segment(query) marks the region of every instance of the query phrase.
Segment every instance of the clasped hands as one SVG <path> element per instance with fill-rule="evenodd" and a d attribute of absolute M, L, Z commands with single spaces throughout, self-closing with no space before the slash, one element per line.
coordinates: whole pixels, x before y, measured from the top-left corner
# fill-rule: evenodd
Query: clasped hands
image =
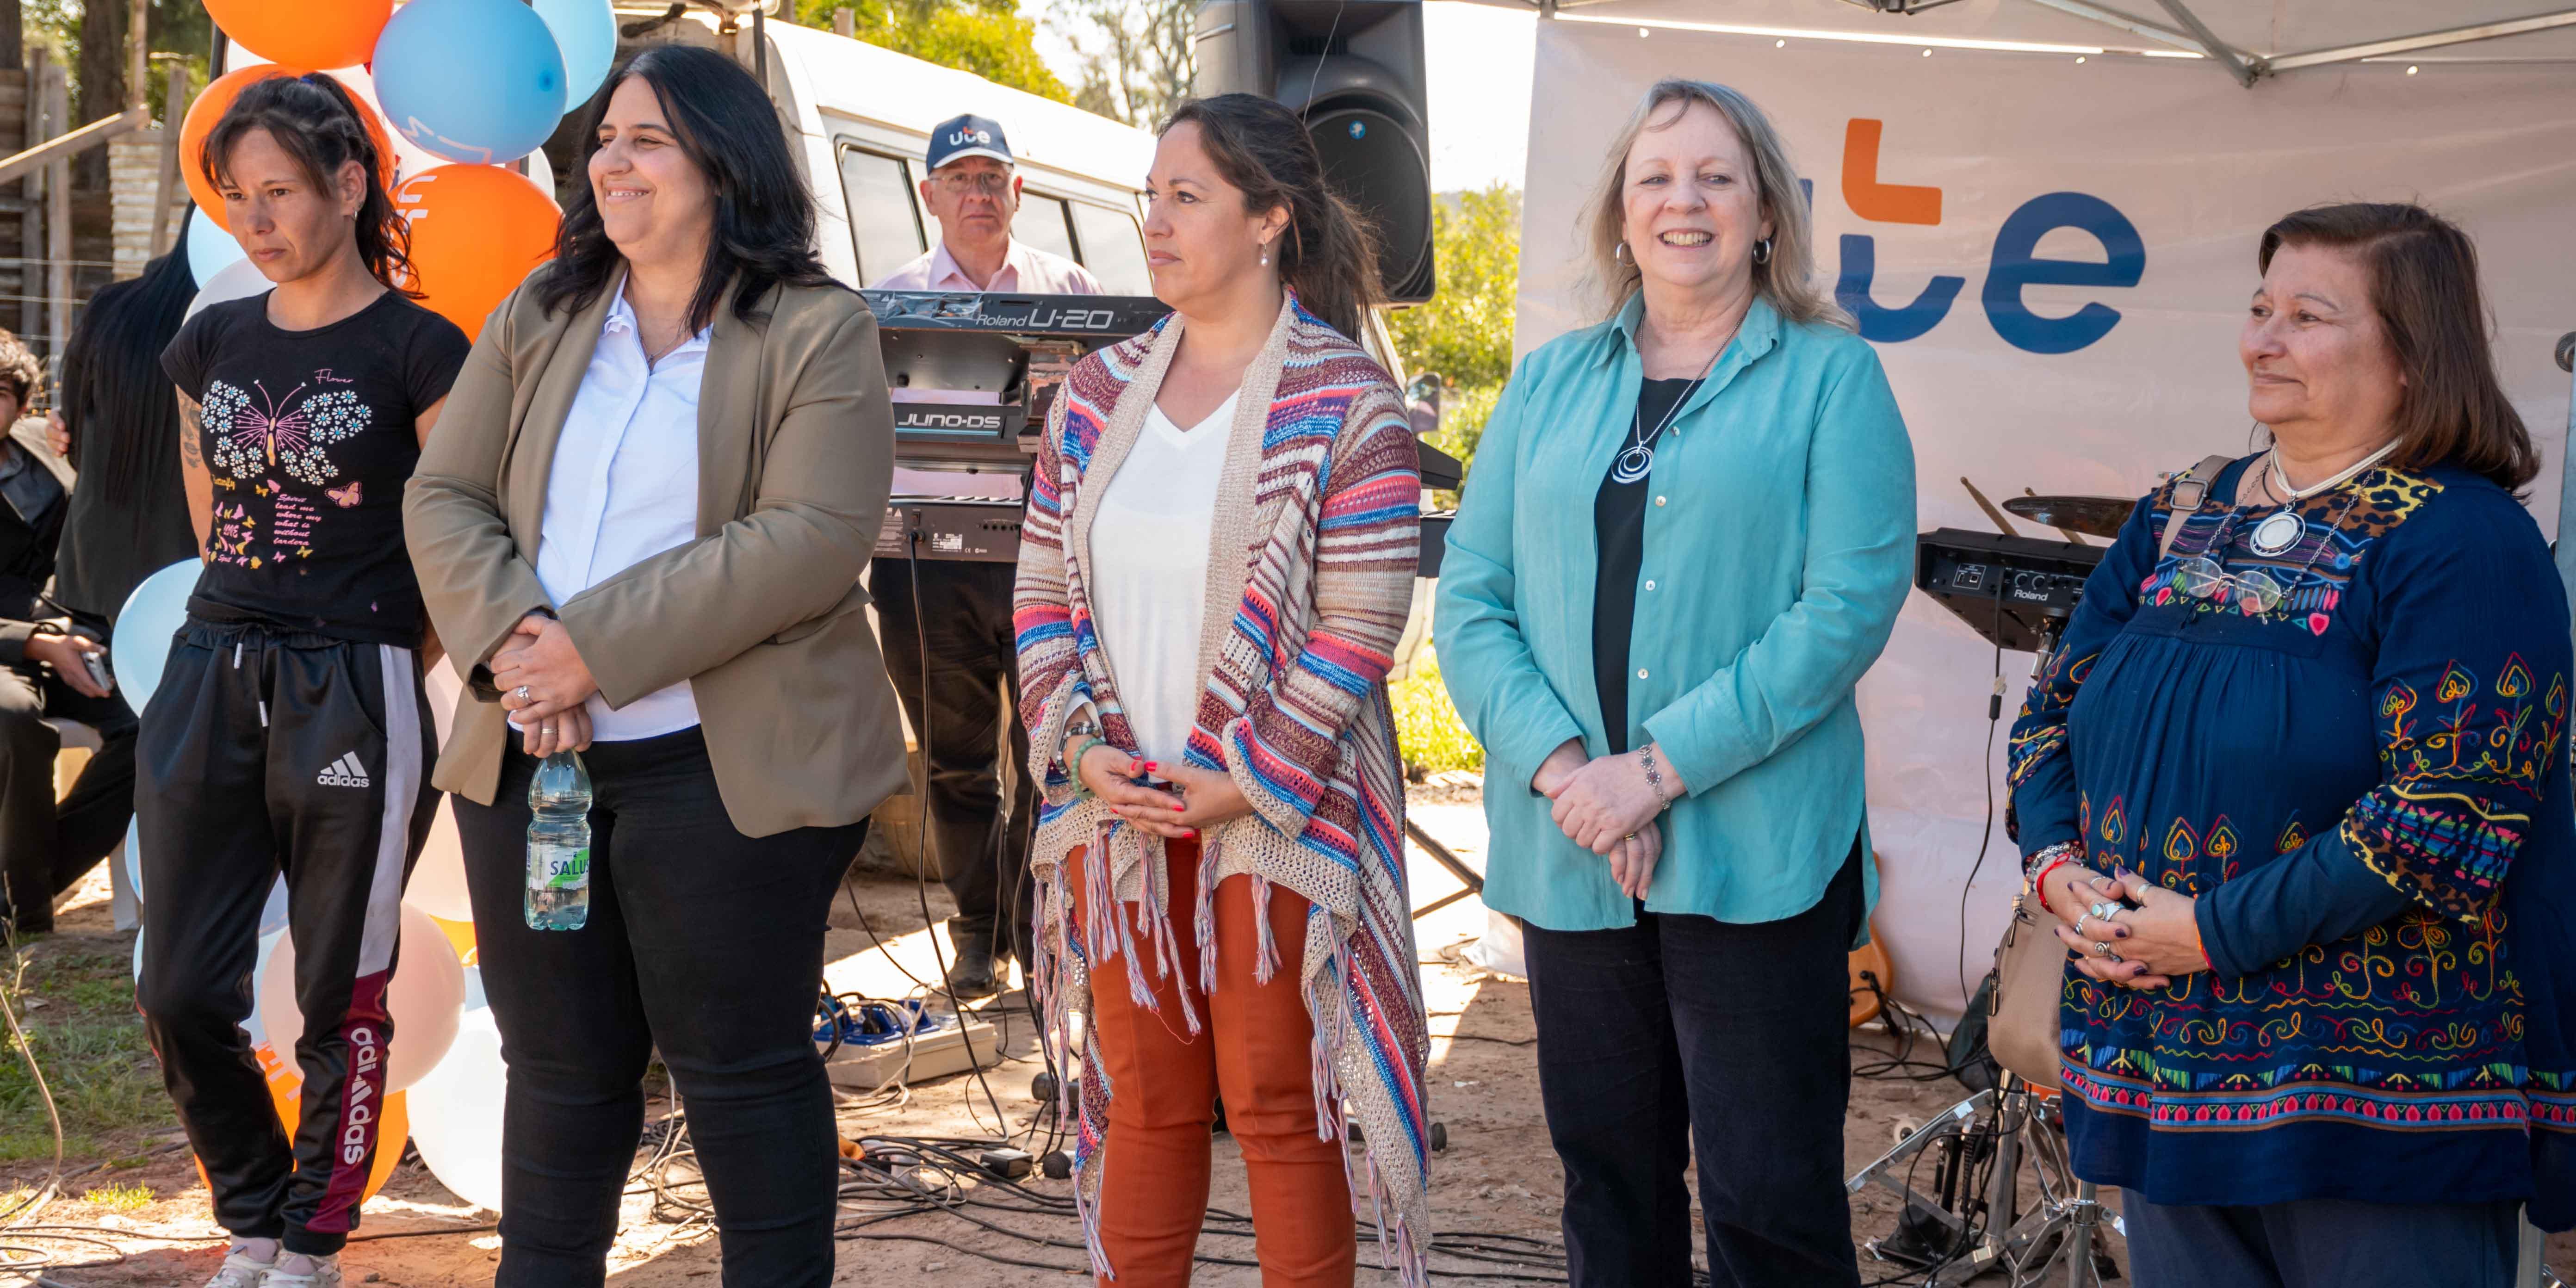
<path fill-rule="evenodd" d="M 2137 990 L 2169 987 L 2175 977 L 2209 968 L 2196 922 L 2196 898 L 2153 884 L 2132 870 L 2106 875 L 2069 862 L 2048 872 L 2043 893 L 2045 908 L 2059 919 L 2055 935 L 2077 955 L 2076 968 L 2088 978 Z"/>
<path fill-rule="evenodd" d="M 1165 765 L 1140 759 L 1095 739 L 1069 739 L 1061 754 L 1080 759 L 1072 768 L 1079 782 L 1121 819 L 1146 832 L 1172 839 L 1196 839 L 1204 829 L 1253 813 L 1251 804 L 1226 773 L 1183 765 Z"/>
<path fill-rule="evenodd" d="M 523 618 L 488 664 L 496 687 L 502 691 L 501 703 L 522 730 L 523 750 L 535 757 L 586 749 L 593 733 L 585 702 L 599 691 L 596 681 L 559 620 L 534 612 Z"/>
<path fill-rule="evenodd" d="M 1615 884 L 1632 899 L 1645 899 L 1663 848 L 1658 818 L 1668 803 L 1686 790 L 1670 760 L 1654 749 L 1663 779 L 1660 788 L 1648 778 L 1643 763 L 1634 752 L 1587 759 L 1581 739 L 1569 739 L 1548 756 L 1530 781 L 1532 789 L 1553 801 L 1552 818 L 1570 840 L 1608 860 Z"/>

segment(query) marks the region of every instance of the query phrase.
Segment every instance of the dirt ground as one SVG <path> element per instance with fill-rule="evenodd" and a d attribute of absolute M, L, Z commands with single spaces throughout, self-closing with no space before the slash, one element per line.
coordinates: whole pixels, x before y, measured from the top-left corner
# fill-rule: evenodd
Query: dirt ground
<path fill-rule="evenodd" d="M 1485 925 L 1483 907 L 1471 897 L 1426 918 L 1418 929 L 1435 1044 L 1431 1060 L 1432 1116 L 1446 1127 L 1447 1149 L 1433 1157 L 1434 1217 L 1443 1235 L 1471 1231 L 1555 1243 L 1561 1178 L 1543 1128 L 1531 1048 L 1533 1029 L 1526 986 L 1445 960 L 1441 949 L 1473 939 Z M 78 1174 L 42 1216 L 46 1222 L 104 1227 L 122 1262 L 48 1270 L 42 1279 L 0 1270 L 0 1288 L 196 1285 L 213 1272 L 221 1253 L 191 1159 L 172 1134 L 118 1145 L 143 1163 Z M 948 1213 L 912 1215 L 867 1226 L 842 1246 L 836 1283 L 936 1282 L 944 1288 L 996 1288 L 1052 1278 L 1041 1266 L 1079 1274 L 1079 1226 L 1069 1217 L 982 1211 L 989 1220 L 1062 1243 L 1046 1247 L 991 1233 Z M 351 1282 L 431 1288 L 489 1284 L 499 1252 L 491 1214 L 471 1208 L 440 1185 L 413 1156 L 365 1210 L 364 1228 L 343 1259 Z M 1047 1139 L 1048 1124 L 1028 1090 L 1038 1066 L 1022 994 L 1013 993 L 981 1009 L 994 1020 L 1009 1012 L 1004 1063 L 983 1080 L 963 1075 L 916 1084 L 895 1104 L 845 1095 L 840 1121 L 843 1136 L 992 1137 L 996 1106 L 1012 1134 Z M 911 988 L 901 971 L 936 978 L 923 909 L 940 918 L 950 911 L 940 887 L 888 872 L 856 876 L 834 918 L 827 975 L 836 989 L 897 997 Z M 719 1250 L 708 1226 L 658 1219 L 652 1193 L 632 1187 L 608 1281 L 617 1288 L 668 1288 L 717 1282 Z M 1881 1155 L 1904 1129 L 1935 1117 L 1967 1094 L 1956 1082 L 1855 1079 L 1846 1135 L 1846 1175 Z M 1482 817 L 1470 794 L 1421 799 L 1415 815 L 1473 864 L 1481 864 Z M 130 945 L 131 936 L 111 930 L 102 897 L 69 910 L 54 944 Z M 1853 1198 L 1853 1236 L 1864 1243 L 1893 1229 L 1898 1201 L 1874 1186 Z M 1232 1138 L 1219 1134 L 1213 1207 L 1243 1213 L 1249 1207 Z M 141 1208 L 114 1209 L 76 1197 L 95 1187 L 139 1185 L 159 1197 Z M 1416 854 L 1417 902 L 1427 902 L 1458 883 Z M 1253 1268 L 1202 1265 L 1196 1282 L 1235 1288 L 1258 1284 Z M 41 1163 L 0 1165 L 0 1196 L 43 1179 Z M 1203 1238 L 1202 1253 L 1249 1259 L 1251 1239 L 1235 1233 Z M 1855 1036 L 1855 1066 L 1885 1058 L 1887 1037 L 1864 1030 Z M 67 1260 L 107 1262 L 103 1247 L 55 1244 Z M 1863 1279 L 1893 1279 L 1903 1269 L 1863 1254 Z M 2552 1239 L 2552 1262 L 2576 1262 L 2576 1244 Z M 1062 1197 L 1069 1184 L 1031 1177 L 1032 1190 Z M 1363 1282 L 1379 1282 L 1372 1249 L 1363 1246 Z M 1472 1264 L 1443 1256 L 1435 1269 L 1468 1272 Z M 965 1251 L 970 1248 L 1030 1264 L 1004 1265 Z"/>

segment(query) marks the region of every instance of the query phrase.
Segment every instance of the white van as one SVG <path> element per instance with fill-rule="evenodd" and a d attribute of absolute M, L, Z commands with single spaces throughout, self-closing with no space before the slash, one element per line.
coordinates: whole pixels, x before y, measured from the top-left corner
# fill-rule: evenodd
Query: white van
<path fill-rule="evenodd" d="M 967 112 L 997 119 L 1007 132 L 1026 193 L 1012 233 L 1023 242 L 1080 262 L 1114 295 L 1151 295 L 1139 222 L 1141 185 L 1154 149 L 1152 135 L 1089 112 L 862 42 L 781 21 L 765 22 L 768 85 L 795 142 L 821 214 L 820 254 L 836 278 L 863 287 L 929 249 L 939 233 L 918 193 L 930 129 Z M 678 42 L 714 47 L 749 67 L 759 67 L 751 17 L 692 12 L 621 39 L 620 56 L 653 44 Z M 620 1 L 615 7 L 622 26 L 635 28 L 667 14 L 671 5 Z"/>

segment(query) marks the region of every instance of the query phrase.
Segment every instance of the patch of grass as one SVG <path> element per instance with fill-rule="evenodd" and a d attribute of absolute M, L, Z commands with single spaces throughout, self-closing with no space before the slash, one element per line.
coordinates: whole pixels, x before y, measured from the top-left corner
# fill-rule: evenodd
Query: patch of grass
<path fill-rule="evenodd" d="M 84 1202 L 118 1211 L 139 1211 L 156 1201 L 157 1196 L 150 1187 L 139 1183 L 120 1182 L 91 1187 L 81 1197 Z"/>
<path fill-rule="evenodd" d="M 14 975 L 0 959 L 0 987 L 24 1031 L 62 1118 L 66 1158 L 95 1157 L 119 1142 L 130 1152 L 134 1135 L 173 1128 L 176 1120 L 133 1002 L 130 953 L 64 944 L 57 940 L 21 954 Z M 13 1039 L 0 1057 L 0 1162 L 50 1158 L 54 1148 L 51 1124 L 23 1052 Z M 46 1005 L 31 1009 L 34 998 Z"/>
<path fill-rule="evenodd" d="M 1408 678 L 1389 689 L 1401 751 L 1407 765 L 1432 773 L 1455 770 L 1482 771 L 1484 751 L 1464 725 L 1444 686 L 1434 646 L 1426 642 L 1417 654 Z"/>

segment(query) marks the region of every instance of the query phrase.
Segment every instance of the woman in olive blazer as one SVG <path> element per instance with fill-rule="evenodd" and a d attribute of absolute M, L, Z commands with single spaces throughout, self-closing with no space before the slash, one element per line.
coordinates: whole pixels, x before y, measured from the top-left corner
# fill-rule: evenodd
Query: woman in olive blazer
<path fill-rule="evenodd" d="M 613 76 L 593 115 L 587 186 L 568 209 L 554 263 L 538 270 L 487 321 L 406 494 L 407 540 L 433 621 L 471 680 L 434 783 L 454 793 L 483 970 L 509 1069 L 500 1285 L 599 1285 L 642 1120 L 641 1078 L 656 1047 L 689 1107 L 693 1141 L 724 1242 L 725 1285 L 818 1288 L 831 1280 L 837 1165 L 830 1088 L 809 1036 L 829 903 L 876 804 L 905 781 L 897 710 L 859 588 L 890 490 L 892 426 L 874 320 L 858 295 L 830 282 L 813 253 L 816 219 L 759 85 L 714 52 L 668 45 L 640 55 Z M 526 864 L 530 788 L 541 757 L 577 750 L 593 783 L 586 923 L 571 931 L 530 927 L 535 890 L 563 886 L 578 863 L 531 885 Z"/>

